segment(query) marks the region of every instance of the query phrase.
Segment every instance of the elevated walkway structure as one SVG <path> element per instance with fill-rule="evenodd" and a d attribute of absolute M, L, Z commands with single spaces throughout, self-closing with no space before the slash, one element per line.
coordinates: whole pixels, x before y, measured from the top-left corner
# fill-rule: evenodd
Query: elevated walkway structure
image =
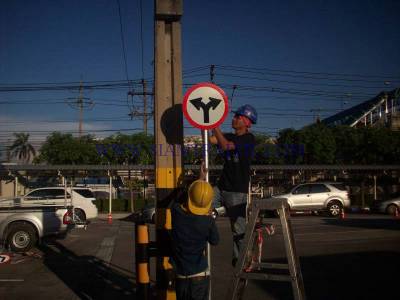
<path fill-rule="evenodd" d="M 390 92 L 382 92 L 375 97 L 336 114 L 321 121 L 328 126 L 346 125 L 352 127 L 383 125 L 390 127 L 393 129 L 397 128 L 400 126 L 397 120 L 400 112 L 400 87 Z M 395 120 L 396 127 L 392 128 L 393 120 Z"/>

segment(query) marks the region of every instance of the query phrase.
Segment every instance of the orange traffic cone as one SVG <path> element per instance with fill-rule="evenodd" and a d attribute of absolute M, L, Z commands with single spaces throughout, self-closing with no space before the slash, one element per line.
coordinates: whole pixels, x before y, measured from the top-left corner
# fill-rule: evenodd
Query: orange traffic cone
<path fill-rule="evenodd" d="M 112 224 L 112 215 L 110 212 L 108 215 L 108 224 Z"/>
<path fill-rule="evenodd" d="M 341 211 L 340 217 L 341 219 L 345 219 L 345 215 L 344 208 L 342 208 Z"/>

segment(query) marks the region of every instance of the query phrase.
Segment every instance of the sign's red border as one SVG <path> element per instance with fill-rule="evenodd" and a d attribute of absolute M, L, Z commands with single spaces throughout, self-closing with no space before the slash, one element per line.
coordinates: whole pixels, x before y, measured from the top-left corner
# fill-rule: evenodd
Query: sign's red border
<path fill-rule="evenodd" d="M 182 107 L 183 113 L 185 117 L 191 125 L 195 127 L 203 130 L 207 130 L 212 129 L 217 127 L 222 123 L 223 123 L 226 118 L 228 114 L 229 109 L 228 104 L 228 99 L 225 92 L 219 87 L 216 85 L 212 83 L 206 82 L 202 82 L 204 83 L 199 83 L 189 88 L 185 94 L 183 100 Z M 189 98 L 192 92 L 201 87 L 209 87 L 215 89 L 222 97 L 225 103 L 225 110 L 223 115 L 219 121 L 211 125 L 207 125 L 207 126 L 196 123 L 190 116 L 187 111 L 187 106 Z"/>

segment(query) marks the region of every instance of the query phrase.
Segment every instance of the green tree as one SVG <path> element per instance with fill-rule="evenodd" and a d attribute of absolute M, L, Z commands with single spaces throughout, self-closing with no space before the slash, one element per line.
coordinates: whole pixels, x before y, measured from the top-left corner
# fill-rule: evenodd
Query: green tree
<path fill-rule="evenodd" d="M 321 123 L 317 123 L 319 124 L 314 124 L 303 129 L 299 132 L 299 140 L 304 144 L 305 152 L 304 162 L 308 164 L 331 164 L 335 163 L 336 144 L 334 136 L 331 128 L 327 127 Z"/>
<path fill-rule="evenodd" d="M 257 133 L 255 136 L 255 152 L 253 164 L 280 164 L 284 163 L 283 157 L 281 154 L 279 145 L 278 145 L 272 141 L 270 135 Z"/>
<path fill-rule="evenodd" d="M 333 130 L 337 147 L 336 154 L 336 163 L 345 164 L 393 164 L 399 162 L 400 150 L 400 132 L 392 131 L 390 129 L 382 127 L 373 127 L 353 128 L 345 126 L 334 127 Z"/>
<path fill-rule="evenodd" d="M 375 128 L 367 128 L 359 129 L 361 132 L 363 143 L 362 147 L 358 150 L 361 163 L 366 164 L 391 164 L 395 161 L 391 160 L 396 158 L 391 155 L 399 150 L 395 148 L 396 144 L 396 138 L 392 139 L 395 136 L 389 128 L 381 127 L 377 127 Z M 397 147 L 398 145 L 398 138 L 397 140 Z"/>
<path fill-rule="evenodd" d="M 13 143 L 9 148 L 11 158 L 12 157 L 16 157 L 20 160 L 21 160 L 25 162 L 29 162 L 32 156 L 33 158 L 36 154 L 36 152 L 34 148 L 29 142 L 29 137 L 30 135 L 26 133 L 14 133 L 15 139 Z"/>
<path fill-rule="evenodd" d="M 364 146 L 363 137 L 360 130 L 358 129 L 347 126 L 339 126 L 331 128 L 335 139 L 336 147 L 335 162 L 339 164 L 356 164 L 361 163 L 364 155 Z"/>
<path fill-rule="evenodd" d="M 97 144 L 99 154 L 102 154 L 102 162 L 109 162 L 115 164 L 154 164 L 154 151 L 153 147 L 154 139 L 153 135 L 147 135 L 143 133 L 140 133 L 129 135 L 118 133 L 109 137 L 105 138 L 102 142 Z"/>
<path fill-rule="evenodd" d="M 46 141 L 42 146 L 40 150 L 40 155 L 35 160 L 36 163 L 60 164 L 98 164 L 101 160 L 96 150 L 95 141 L 94 137 L 89 135 L 78 138 L 72 136 L 72 134 L 66 134 L 55 132 L 47 137 Z"/>
<path fill-rule="evenodd" d="M 292 164 L 299 164 L 304 163 L 304 147 L 305 147 L 300 135 L 300 131 L 296 130 L 292 128 L 288 128 L 280 131 L 277 139 L 276 152 L 277 157 L 280 157 L 281 163 Z"/>

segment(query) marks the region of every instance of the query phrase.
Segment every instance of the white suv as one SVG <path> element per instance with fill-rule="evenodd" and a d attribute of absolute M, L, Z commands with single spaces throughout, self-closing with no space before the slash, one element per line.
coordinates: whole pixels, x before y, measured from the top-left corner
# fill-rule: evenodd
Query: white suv
<path fill-rule="evenodd" d="M 22 204 L 29 204 L 56 205 L 73 205 L 74 209 L 74 213 L 78 216 L 81 221 L 88 219 L 96 218 L 98 214 L 98 210 L 95 204 L 93 203 L 96 199 L 90 189 L 84 188 L 73 188 L 72 195 L 71 199 L 71 188 L 67 188 L 66 190 L 62 187 L 47 187 L 45 188 L 41 188 L 35 189 L 26 194 L 26 195 L 17 199 Z"/>
<path fill-rule="evenodd" d="M 350 202 L 349 195 L 343 184 L 335 182 L 319 182 L 317 183 L 309 183 L 297 185 L 289 193 L 280 195 L 273 195 L 272 197 L 286 198 L 291 210 L 310 210 L 314 211 L 327 210 L 331 216 L 338 216 L 343 208 L 346 208 L 350 207 Z"/>

